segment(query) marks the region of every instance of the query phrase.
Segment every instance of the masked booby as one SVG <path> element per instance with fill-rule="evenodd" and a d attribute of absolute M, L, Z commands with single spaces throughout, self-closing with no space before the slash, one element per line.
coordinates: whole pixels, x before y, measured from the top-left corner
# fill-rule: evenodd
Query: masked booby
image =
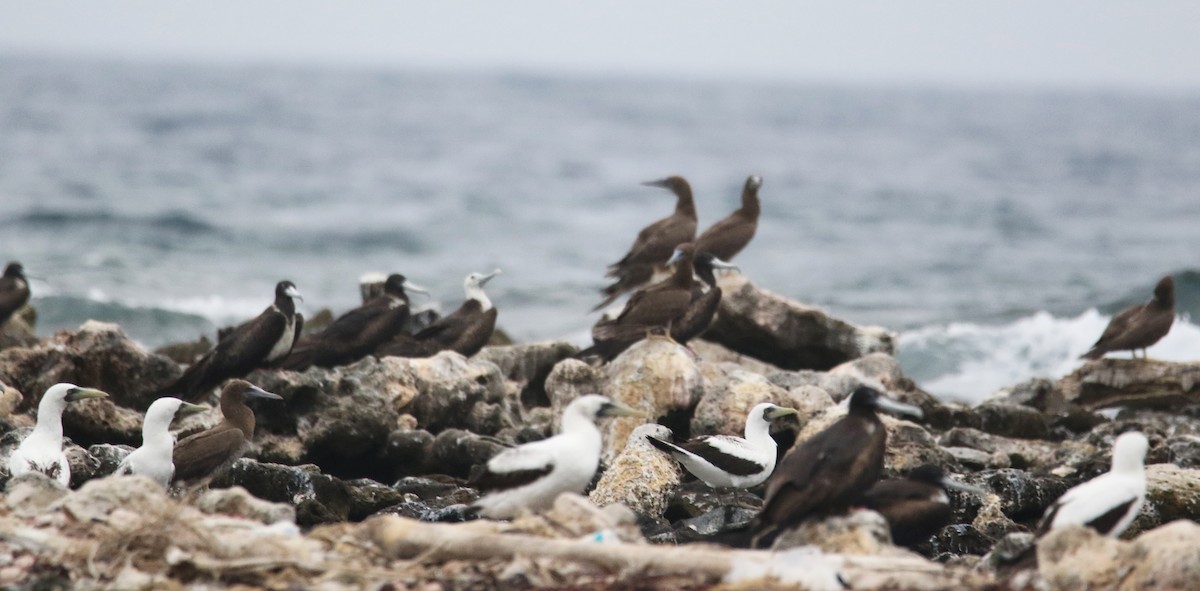
<path fill-rule="evenodd" d="M 469 358 L 477 353 L 486 345 L 495 329 L 498 312 L 482 288 L 485 284 L 502 272 L 499 268 L 490 273 L 471 273 L 464 280 L 465 301 L 455 312 L 438 320 L 410 337 L 406 335 L 400 335 L 376 349 L 375 356 L 422 357 L 431 356 L 443 350 L 453 350 Z"/>
<path fill-rule="evenodd" d="M 746 180 L 741 197 L 742 201 L 741 207 L 725 218 L 715 223 L 702 233 L 696 241 L 697 252 L 707 252 L 724 261 L 730 261 L 745 248 L 755 235 L 760 211 L 758 192 L 763 180 L 758 176 L 750 176 Z"/>
<path fill-rule="evenodd" d="M 158 391 L 158 396 L 178 395 L 188 401 L 199 400 L 227 379 L 242 377 L 259 367 L 279 362 L 290 353 L 302 330 L 304 317 L 296 312 L 294 299 L 302 299 L 294 284 L 285 280 L 276 285 L 274 302 L 257 317 L 238 326 L 220 338 L 215 347 L 187 369 L 179 379 Z"/>
<path fill-rule="evenodd" d="M 1149 443 L 1145 435 L 1135 430 L 1119 435 L 1113 446 L 1112 466 L 1110 471 L 1091 480 L 1069 489 L 1047 509 L 1039 525 L 1037 534 L 1041 536 L 1050 530 L 1069 525 L 1085 525 L 1108 537 L 1117 537 L 1126 530 L 1143 507 L 1146 495 L 1146 480 L 1144 466 L 1144 458 L 1149 448 Z"/>
<path fill-rule="evenodd" d="M 655 270 L 663 264 L 677 245 L 692 242 L 695 238 L 697 219 L 692 190 L 687 181 L 680 176 L 672 176 L 661 180 L 642 183 L 647 186 L 669 189 L 677 196 L 676 208 L 670 216 L 659 220 L 641 230 L 629 251 L 622 259 L 609 266 L 606 277 L 616 278 L 616 282 L 602 289 L 604 300 L 592 310 L 599 310 L 609 305 L 624 293 L 637 289 L 653 279 Z"/>
<path fill-rule="evenodd" d="M 917 407 L 893 401 L 875 389 L 863 386 L 856 389 L 850 396 L 848 414 L 822 431 L 794 447 L 786 454 L 773 474 L 768 478 L 763 510 L 752 525 L 755 547 L 764 547 L 770 544 L 779 533 L 813 516 L 845 511 L 878 479 L 883 469 L 887 436 L 886 429 L 876 413 L 880 410 L 921 417 L 923 412 Z"/>
<path fill-rule="evenodd" d="M 142 431 L 143 439 L 142 446 L 132 452 L 122 460 L 114 474 L 119 475 L 145 475 L 165 488 L 169 486 L 175 471 L 172 457 L 176 439 L 174 434 L 170 432 L 170 426 L 174 419 L 209 410 L 209 407 L 187 403 L 177 398 L 165 397 L 155 400 L 149 407 L 144 418 Z"/>
<path fill-rule="evenodd" d="M 582 492 L 592 480 L 598 467 L 602 444 L 601 434 L 595 423 L 598 418 L 616 416 L 645 416 L 645 414 L 599 395 L 585 395 L 571 402 L 564 410 L 560 425 L 560 433 L 547 439 L 524 444 L 502 452 L 489 460 L 485 471 L 470 483 L 486 494 L 471 507 L 481 516 L 496 519 L 513 518 L 522 510 L 537 511 L 548 508 L 559 494 L 566 492 Z"/>
<path fill-rule="evenodd" d="M 222 422 L 207 430 L 191 435 L 176 443 L 172 456 L 175 469 L 172 481 L 187 485 L 204 482 L 226 468 L 242 455 L 246 446 L 254 435 L 255 423 L 254 413 L 245 403 L 248 398 L 283 399 L 279 395 L 265 391 L 243 380 L 238 379 L 230 382 L 223 388 L 220 398 L 220 406 L 223 417 Z"/>
<path fill-rule="evenodd" d="M 674 457 L 691 473 L 711 487 L 719 489 L 741 489 L 753 487 L 766 480 L 775 467 L 777 453 L 776 444 L 769 431 L 771 422 L 781 417 L 797 414 L 795 409 L 781 407 L 770 403 L 759 403 L 747 415 L 744 438 L 723 435 L 703 436 L 691 439 L 684 443 L 678 444 L 647 436 L 649 443 Z"/>
<path fill-rule="evenodd" d="M 1137 350 L 1141 349 L 1145 358 L 1147 348 L 1155 344 L 1169 332 L 1175 319 L 1175 298 L 1173 276 L 1167 275 L 1157 283 L 1152 299 L 1145 304 L 1133 306 L 1121 311 L 1112 318 L 1101 336 L 1089 351 L 1080 357 L 1092 360 L 1099 359 L 1110 351 L 1131 350 L 1135 358 Z"/>
<path fill-rule="evenodd" d="M 13 261 L 7 265 L 0 280 L 0 328 L 4 325 L 14 313 L 22 308 L 28 301 L 30 297 L 30 291 L 27 279 L 24 274 L 24 269 L 21 263 Z"/>
<path fill-rule="evenodd" d="M 408 290 L 428 294 L 426 290 L 410 281 L 402 274 L 391 274 L 383 283 L 383 293 L 339 317 L 321 333 L 302 337 L 296 344 L 290 355 L 279 365 L 284 369 L 302 371 L 311 366 L 332 367 L 352 363 L 374 352 L 376 348 L 400 334 L 410 315 Z"/>
<path fill-rule="evenodd" d="M 49 388 L 43 395 L 38 407 L 37 420 L 34 429 L 18 446 L 11 454 L 8 461 L 8 469 L 11 476 L 15 477 L 28 472 L 40 472 L 57 481 L 64 486 L 68 486 L 70 481 L 70 467 L 63 449 L 63 436 L 62 415 L 68 403 L 80 400 L 107 397 L 106 393 L 96 389 L 84 388 L 68 383 L 59 383 Z"/>
<path fill-rule="evenodd" d="M 984 490 L 950 479 L 938 465 L 926 464 L 913 469 L 903 478 L 889 479 L 877 482 L 863 496 L 860 502 L 863 506 L 878 512 L 888 521 L 894 544 L 902 546 L 913 546 L 928 539 L 950 522 L 952 512 L 948 490 L 958 490 L 980 495 L 987 494 Z"/>

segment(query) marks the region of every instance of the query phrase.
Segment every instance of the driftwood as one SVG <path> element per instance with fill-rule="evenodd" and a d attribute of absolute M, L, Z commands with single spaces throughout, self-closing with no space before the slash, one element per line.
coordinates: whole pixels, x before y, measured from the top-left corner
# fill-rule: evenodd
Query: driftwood
<path fill-rule="evenodd" d="M 787 583 L 801 584 L 808 589 L 844 589 L 839 579 L 854 588 L 889 588 L 912 589 L 976 588 L 988 582 L 983 575 L 940 565 L 916 556 L 860 556 L 825 554 L 805 549 L 789 552 L 738 550 L 706 545 L 670 546 L 548 538 L 528 535 L 491 533 L 471 524 L 435 524 L 388 515 L 371 520 L 372 537 L 384 554 L 394 559 L 417 559 L 431 561 L 461 560 L 474 561 L 528 557 L 591 565 L 612 572 L 652 575 L 700 575 L 716 581 L 737 582 L 772 577 Z"/>
<path fill-rule="evenodd" d="M 1175 408 L 1200 402 L 1200 362 L 1180 363 L 1143 359 L 1106 358 L 1087 363 L 1059 381 L 1056 387 L 1064 402 L 1074 404 L 1089 410 L 1120 406 L 1143 408 Z"/>

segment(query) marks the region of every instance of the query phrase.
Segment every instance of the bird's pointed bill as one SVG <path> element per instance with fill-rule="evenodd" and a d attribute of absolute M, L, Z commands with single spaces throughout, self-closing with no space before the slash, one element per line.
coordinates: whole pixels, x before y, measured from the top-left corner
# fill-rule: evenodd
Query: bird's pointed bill
<path fill-rule="evenodd" d="M 671 266 L 680 261 L 684 258 L 685 254 L 682 249 L 676 248 L 673 252 L 671 256 L 666 263 L 667 266 Z"/>
<path fill-rule="evenodd" d="M 183 403 L 177 410 L 175 416 L 178 418 L 196 414 L 210 410 L 211 408 L 207 406 L 188 403 Z"/>
<path fill-rule="evenodd" d="M 731 270 L 735 271 L 740 272 L 740 268 L 736 265 L 722 260 L 714 256 L 711 261 L 711 266 L 716 269 Z"/>
<path fill-rule="evenodd" d="M 923 417 L 923 412 L 919 407 L 899 402 L 881 395 L 876 401 L 877 408 L 893 414 L 908 415 L 919 419 Z"/>
<path fill-rule="evenodd" d="M 285 289 L 284 293 L 289 297 L 303 301 L 303 298 L 300 294 L 298 290 L 295 286 L 289 286 Z"/>
<path fill-rule="evenodd" d="M 276 400 L 280 400 L 284 399 L 280 395 L 266 391 L 256 386 L 251 386 L 247 391 L 247 396 L 261 398 Z"/>
<path fill-rule="evenodd" d="M 106 398 L 109 394 L 97 389 L 76 387 L 69 390 L 64 399 L 68 402 L 72 402 L 85 399 Z"/>
<path fill-rule="evenodd" d="M 660 188 L 669 189 L 670 185 L 669 180 L 664 178 L 658 180 L 648 181 L 641 183 L 643 186 Z"/>
<path fill-rule="evenodd" d="M 478 282 L 478 285 L 482 286 L 498 275 L 502 274 L 502 270 L 498 268 L 492 272 L 481 277 Z"/>
<path fill-rule="evenodd" d="M 649 414 L 617 402 L 611 402 L 604 405 L 598 414 L 601 416 L 610 417 L 624 416 L 628 417 L 649 418 Z"/>
<path fill-rule="evenodd" d="M 412 282 L 406 279 L 403 284 L 404 290 L 419 293 L 427 296 L 431 294 L 427 289 Z"/>
<path fill-rule="evenodd" d="M 765 415 L 768 420 L 774 420 L 785 416 L 798 414 L 797 410 L 793 408 L 779 407 L 778 406 L 768 410 Z"/>

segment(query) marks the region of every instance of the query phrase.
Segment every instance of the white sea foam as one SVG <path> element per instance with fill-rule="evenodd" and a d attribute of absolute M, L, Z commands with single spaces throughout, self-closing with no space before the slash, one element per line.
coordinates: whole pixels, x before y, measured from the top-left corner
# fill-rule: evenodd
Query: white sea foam
<path fill-rule="evenodd" d="M 1002 326 L 960 323 L 929 327 L 902 333 L 899 340 L 899 358 L 907 373 L 928 391 L 944 399 L 977 404 L 1001 388 L 1035 377 L 1058 378 L 1071 372 L 1084 362 L 1077 358 L 1088 350 L 1105 328 L 1110 318 L 1091 309 L 1074 318 L 1057 318 L 1044 311 Z M 1200 328 L 1185 317 L 1180 317 L 1167 336 L 1147 351 L 1151 357 L 1164 360 L 1184 361 L 1200 359 Z M 1126 351 L 1111 356 L 1130 356 Z"/>

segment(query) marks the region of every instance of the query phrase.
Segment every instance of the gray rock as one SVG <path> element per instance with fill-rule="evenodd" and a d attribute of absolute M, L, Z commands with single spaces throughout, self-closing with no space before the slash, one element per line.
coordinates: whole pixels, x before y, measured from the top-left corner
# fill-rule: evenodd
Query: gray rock
<path fill-rule="evenodd" d="M 131 445 L 140 445 L 143 414 L 137 411 L 117 405 L 107 399 L 92 399 L 69 404 L 64 412 L 62 417 L 64 432 L 81 445 L 90 445 L 100 443 L 109 443 Z"/>
<path fill-rule="evenodd" d="M 213 489 L 205 491 L 195 502 L 195 506 L 205 513 L 226 515 L 251 519 L 269 525 L 280 521 L 295 522 L 296 510 L 289 504 L 264 501 L 253 496 L 245 489 L 238 485 L 227 489 Z"/>
<path fill-rule="evenodd" d="M 121 461 L 132 452 L 136 448 L 126 445 L 97 444 L 90 446 L 87 450 L 88 455 L 96 459 L 98 464 L 93 477 L 101 477 L 109 475 L 116 471 L 119 466 Z"/>
<path fill-rule="evenodd" d="M 980 418 L 980 429 L 985 432 L 1010 437 L 1025 439 L 1048 439 L 1050 421 L 1048 417 L 1041 412 L 1033 408 L 1014 404 L 1006 404 L 994 402 L 986 402 L 975 408 L 975 412 Z"/>
<path fill-rule="evenodd" d="M 295 508 L 295 523 L 304 527 L 325 523 L 362 519 L 402 500 L 402 495 L 387 486 L 373 481 L 361 480 L 347 482 L 322 473 L 314 465 L 290 466 L 259 462 L 245 457 L 235 462 L 227 473 L 213 480 L 212 488 L 240 486 L 259 499 L 279 503 L 285 503 Z"/>
<path fill-rule="evenodd" d="M 720 278 L 719 283 L 724 293 L 718 314 L 705 335 L 705 339 L 718 343 L 732 350 L 764 361 L 785 369 L 828 369 L 846 361 L 874 352 L 894 353 L 895 335 L 879 327 L 860 327 L 832 317 L 821 310 L 807 306 L 754 286 L 746 276 L 731 274 Z"/>
<path fill-rule="evenodd" d="M 545 389 L 552 406 L 556 411 L 556 415 L 572 401 L 580 396 L 599 393 L 603 392 L 607 382 L 607 378 L 603 370 L 591 366 L 577 359 L 564 359 L 555 365 L 546 379 Z"/>
<path fill-rule="evenodd" d="M 746 527 L 757 515 L 758 511 L 739 506 L 717 506 L 707 512 L 696 516 L 681 520 L 671 525 L 670 538 L 664 537 L 656 541 L 669 541 L 675 543 L 681 543 L 701 541 L 707 538 Z"/>
<path fill-rule="evenodd" d="M 691 436 L 718 434 L 740 436 L 744 434 L 746 416 L 753 407 L 759 403 L 768 402 L 782 406 L 790 406 L 790 398 L 787 391 L 771 383 L 761 375 L 735 369 L 706 390 L 695 410 L 691 422 Z"/>
<path fill-rule="evenodd" d="M 28 517 L 33 517 L 41 514 L 68 494 L 69 490 L 57 481 L 37 472 L 30 472 L 15 478 L 8 479 L 5 485 L 4 505 L 19 516 Z"/>
<path fill-rule="evenodd" d="M 494 456 L 508 448 L 502 442 L 466 431 L 457 429 L 447 429 L 436 436 L 430 448 L 430 467 L 438 473 L 461 477 L 469 477 L 473 467 L 483 465 Z"/>
<path fill-rule="evenodd" d="M 493 347 L 486 347 L 475 356 L 475 360 L 487 361 L 496 365 L 508 381 L 514 383 L 519 393 L 519 400 L 526 406 L 550 406 L 550 400 L 546 390 L 546 380 L 557 363 L 574 355 L 579 349 L 570 343 L 563 341 L 544 342 Z"/>
<path fill-rule="evenodd" d="M 803 546 L 815 546 L 824 552 L 854 555 L 911 555 L 908 551 L 892 546 L 889 525 L 882 515 L 874 511 L 863 509 L 854 511 L 849 514 L 805 521 L 798 526 L 779 535 L 772 546 L 772 550 L 776 551 Z"/>
<path fill-rule="evenodd" d="M 683 475 L 681 467 L 673 458 L 650 445 L 645 438 L 651 436 L 667 440 L 673 436 L 669 428 L 655 424 L 645 424 L 634 429 L 625 447 L 603 473 L 589 497 L 592 502 L 601 507 L 620 502 L 640 516 L 659 520 L 679 486 Z"/>
<path fill-rule="evenodd" d="M 464 487 L 444 477 L 434 478 L 407 477 L 396 482 L 392 487 L 403 495 L 403 501 L 379 511 L 379 514 L 394 514 L 424 521 L 462 521 L 467 516 L 466 508 L 479 498 L 478 493 L 472 489 Z"/>
<path fill-rule="evenodd" d="M 1183 363 L 1137 359 L 1104 358 L 1086 364 L 1057 382 L 1056 387 L 1065 401 L 1090 410 L 1120 406 L 1143 408 L 1175 409 L 1193 403 L 1200 385 L 1200 362 Z"/>
<path fill-rule="evenodd" d="M 704 382 L 694 356 L 684 347 L 662 338 L 652 337 L 634 344 L 606 366 L 609 387 L 601 391 L 616 401 L 645 412 L 654 417 L 662 417 L 677 411 L 685 411 L 696 406 L 704 393 Z M 601 462 L 610 464 L 624 446 L 634 428 L 646 421 L 641 417 L 606 419 L 600 423 L 603 441 Z M 555 396 L 553 400 L 556 415 L 560 416 L 565 401 Z"/>

